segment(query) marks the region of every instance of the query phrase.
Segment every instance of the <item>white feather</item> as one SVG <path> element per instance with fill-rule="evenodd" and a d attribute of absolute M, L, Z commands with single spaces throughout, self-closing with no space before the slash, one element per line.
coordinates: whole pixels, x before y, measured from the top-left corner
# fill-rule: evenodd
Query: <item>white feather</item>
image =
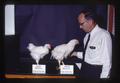
<path fill-rule="evenodd" d="M 57 62 L 61 61 L 60 62 L 65 58 L 67 58 L 68 54 L 69 56 L 70 54 L 74 49 L 75 45 L 79 44 L 79 41 L 75 39 L 73 39 L 66 44 L 62 44 L 55 47 L 52 51 L 52 55 L 51 56 L 57 60 L 59 61 Z M 60 63 L 59 62 L 59 64 L 60 64 Z"/>
<path fill-rule="evenodd" d="M 36 60 L 37 65 L 39 61 L 39 60 L 45 58 L 43 57 L 49 53 L 49 51 L 50 47 L 51 48 L 49 44 L 45 44 L 44 46 L 35 46 L 34 44 L 30 43 L 29 43 L 28 47 L 27 47 L 30 52 L 30 54 L 34 60 Z"/>

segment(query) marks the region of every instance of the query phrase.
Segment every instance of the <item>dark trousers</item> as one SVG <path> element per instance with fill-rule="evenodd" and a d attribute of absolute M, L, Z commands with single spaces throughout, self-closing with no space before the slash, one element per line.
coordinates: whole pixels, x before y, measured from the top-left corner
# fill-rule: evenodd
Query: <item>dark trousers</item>
<path fill-rule="evenodd" d="M 100 75 L 102 70 L 102 65 L 91 65 L 87 63 L 83 62 L 80 72 L 80 78 L 87 79 L 100 79 Z"/>

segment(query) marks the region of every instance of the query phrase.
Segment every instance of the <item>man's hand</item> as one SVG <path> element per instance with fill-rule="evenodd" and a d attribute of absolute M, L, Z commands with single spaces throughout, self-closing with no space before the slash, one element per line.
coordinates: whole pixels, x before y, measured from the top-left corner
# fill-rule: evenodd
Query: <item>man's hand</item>
<path fill-rule="evenodd" d="M 73 52 L 71 55 L 71 58 L 73 56 L 77 56 L 77 52 Z"/>
<path fill-rule="evenodd" d="M 73 52 L 71 55 L 72 58 L 74 56 L 81 59 L 83 59 L 83 52 Z"/>

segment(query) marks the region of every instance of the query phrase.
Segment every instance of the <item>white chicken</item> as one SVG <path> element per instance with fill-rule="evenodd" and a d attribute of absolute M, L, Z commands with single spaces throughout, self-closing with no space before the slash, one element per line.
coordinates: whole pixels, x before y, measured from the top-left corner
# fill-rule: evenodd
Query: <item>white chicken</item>
<path fill-rule="evenodd" d="M 70 56 L 70 54 L 74 49 L 75 45 L 79 44 L 79 41 L 77 39 L 73 39 L 66 44 L 62 44 L 55 47 L 52 51 L 51 57 L 52 57 L 58 61 L 58 65 L 59 65 L 58 69 L 60 69 L 60 65 L 62 61 L 63 66 L 64 64 L 63 60 L 65 57 L 66 59 L 69 54 Z"/>
<path fill-rule="evenodd" d="M 51 48 L 50 44 L 46 44 L 43 46 L 36 46 L 32 43 L 29 43 L 28 47 L 27 47 L 30 52 L 30 54 L 34 60 L 35 60 L 37 64 L 39 64 L 39 60 L 43 58 L 43 57 L 49 53 L 49 49 L 51 49 Z"/>

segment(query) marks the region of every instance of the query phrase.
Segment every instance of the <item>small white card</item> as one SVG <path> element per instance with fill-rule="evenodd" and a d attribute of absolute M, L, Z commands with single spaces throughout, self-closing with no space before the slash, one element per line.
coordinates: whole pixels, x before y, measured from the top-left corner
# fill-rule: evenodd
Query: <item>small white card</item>
<path fill-rule="evenodd" d="M 39 65 L 33 64 L 32 67 L 32 73 L 35 74 L 46 74 L 46 65 Z"/>
<path fill-rule="evenodd" d="M 60 65 L 60 74 L 74 74 L 74 66 L 72 65 Z"/>

